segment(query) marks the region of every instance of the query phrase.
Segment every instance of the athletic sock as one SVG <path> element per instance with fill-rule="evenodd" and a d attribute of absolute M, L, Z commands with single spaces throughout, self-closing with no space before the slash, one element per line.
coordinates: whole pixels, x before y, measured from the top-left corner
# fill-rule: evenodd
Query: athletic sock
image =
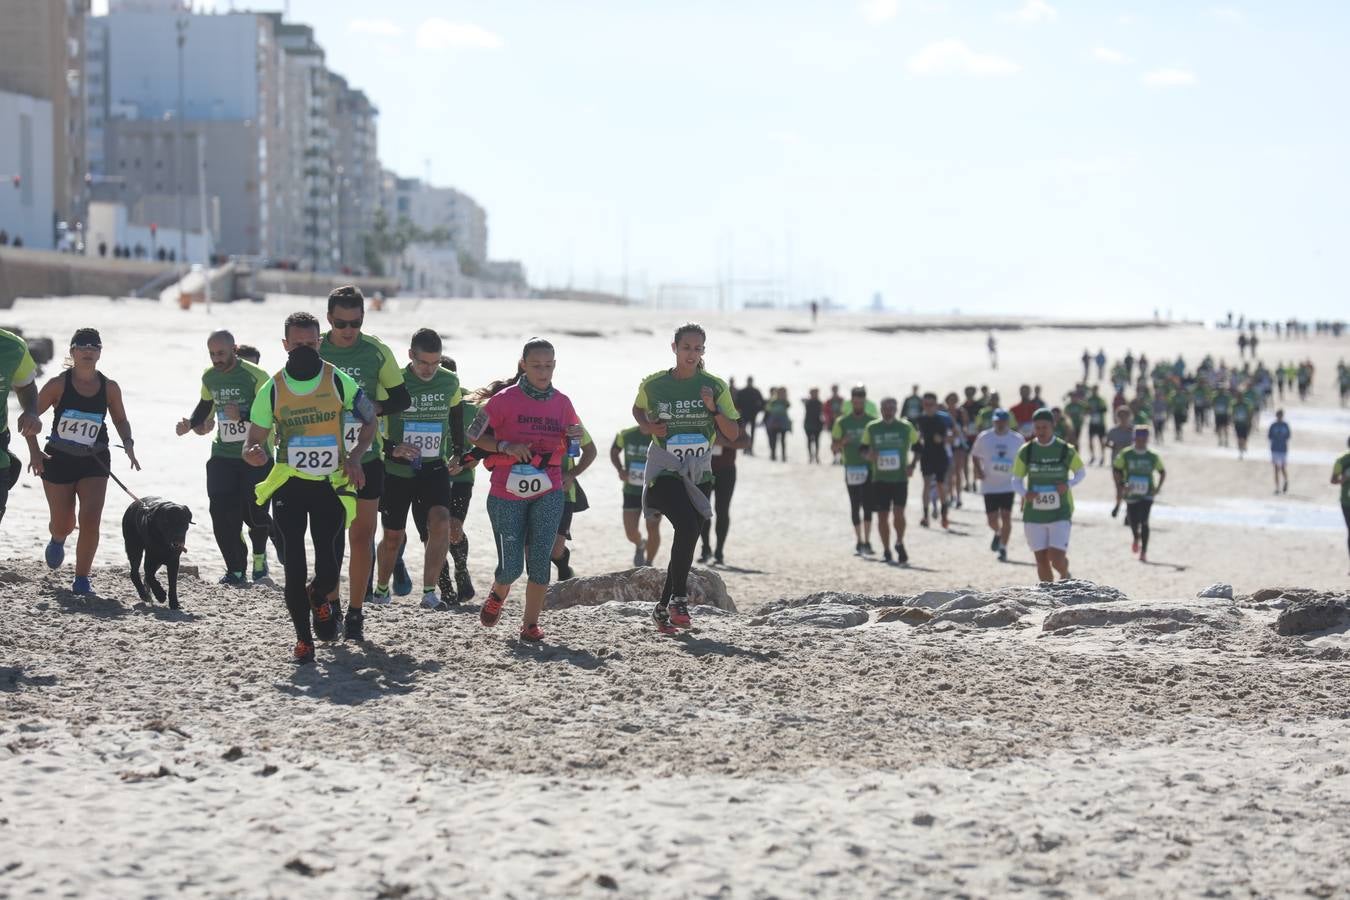
<path fill-rule="evenodd" d="M 438 585 L 429 585 L 431 586 L 423 585 L 423 594 L 434 593 L 438 591 Z"/>
<path fill-rule="evenodd" d="M 267 561 L 265 553 L 254 553 L 252 556 L 252 560 L 254 569 L 260 569 L 265 566 Z"/>
<path fill-rule="evenodd" d="M 388 593 L 390 589 L 390 585 L 386 583 L 377 585 L 376 589 L 378 593 L 383 594 Z"/>

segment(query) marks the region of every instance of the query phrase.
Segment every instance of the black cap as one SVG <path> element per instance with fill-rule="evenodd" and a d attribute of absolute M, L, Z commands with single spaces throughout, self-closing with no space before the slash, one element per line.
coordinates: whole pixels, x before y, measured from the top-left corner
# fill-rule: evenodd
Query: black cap
<path fill-rule="evenodd" d="M 99 332 L 93 328 L 79 328 L 74 334 L 71 340 L 70 347 L 92 347 L 96 349 L 101 349 L 102 345 Z"/>

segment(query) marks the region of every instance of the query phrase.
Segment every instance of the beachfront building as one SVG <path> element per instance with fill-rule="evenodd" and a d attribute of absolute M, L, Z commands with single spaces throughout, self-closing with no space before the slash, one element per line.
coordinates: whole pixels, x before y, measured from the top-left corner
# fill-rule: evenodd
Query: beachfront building
<path fill-rule="evenodd" d="M 54 174 L 56 156 L 53 149 L 53 104 L 49 101 L 28 95 L 0 91 L 0 136 L 0 174 L 0 243 L 12 245 L 17 237 L 24 246 L 39 249 L 52 249 L 54 242 L 53 220 L 56 209 Z"/>
<path fill-rule="evenodd" d="M 366 237 L 374 229 L 376 213 L 380 206 L 382 170 L 379 163 L 377 140 L 377 109 L 364 92 L 351 88 L 343 77 L 329 73 L 334 107 L 334 176 L 336 180 L 337 258 L 342 269 L 357 271 L 367 269 Z"/>

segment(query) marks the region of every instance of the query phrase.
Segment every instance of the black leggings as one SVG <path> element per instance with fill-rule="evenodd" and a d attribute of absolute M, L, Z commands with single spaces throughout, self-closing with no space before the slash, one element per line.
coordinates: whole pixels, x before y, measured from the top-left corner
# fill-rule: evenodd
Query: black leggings
<path fill-rule="evenodd" d="M 293 476 L 273 496 L 273 514 L 274 536 L 283 562 L 285 577 L 284 596 L 299 640 L 312 642 L 310 591 L 316 597 L 325 597 L 338 587 L 345 548 L 345 510 L 333 487 L 326 481 L 313 481 Z M 315 550 L 314 579 L 310 583 L 305 542 L 307 529 Z"/>
<path fill-rule="evenodd" d="M 1347 548 L 1350 549 L 1350 505 L 1342 505 L 1342 509 L 1347 528 Z"/>
<path fill-rule="evenodd" d="M 808 457 L 809 461 L 819 461 L 819 457 L 820 431 L 808 431 L 806 433 L 806 438 Z"/>
<path fill-rule="evenodd" d="M 1126 512 L 1126 521 L 1131 529 L 1134 539 L 1140 542 L 1142 551 L 1147 551 L 1150 534 L 1149 518 L 1153 500 L 1139 500 L 1134 502 L 1127 503 Z"/>
<path fill-rule="evenodd" d="M 870 481 L 859 485 L 846 485 L 850 502 L 852 524 L 856 526 L 864 520 L 870 522 L 872 518 L 871 487 Z"/>
<path fill-rule="evenodd" d="M 786 432 L 776 429 L 771 429 L 766 427 L 771 455 L 771 459 L 777 459 L 779 450 L 781 450 L 782 461 L 786 461 L 787 449 Z"/>
<path fill-rule="evenodd" d="M 7 507 L 8 495 L 11 489 L 17 482 L 22 473 L 22 463 L 17 457 L 11 457 L 10 464 L 7 470 L 0 470 L 0 521 L 2 521 Z"/>
<path fill-rule="evenodd" d="M 666 604 L 674 597 L 688 597 L 687 580 L 704 521 L 690 499 L 682 478 L 666 476 L 658 478 L 646 488 L 648 507 L 658 509 L 671 523 L 674 530 L 667 573 L 659 603 Z M 706 483 L 699 486 L 706 496 L 711 495 L 712 483 Z"/>
<path fill-rule="evenodd" d="M 712 490 L 715 512 L 716 556 L 722 555 L 730 522 L 729 509 L 736 484 L 737 471 L 733 468 L 715 471 L 715 479 Z M 705 519 L 702 524 L 702 543 L 705 550 L 709 547 L 710 532 L 713 528 L 713 522 Z"/>
<path fill-rule="evenodd" d="M 271 524 L 266 505 L 257 505 L 253 488 L 267 473 L 271 467 L 253 467 L 241 459 L 214 457 L 207 461 L 207 489 L 214 536 L 225 562 L 227 572 L 246 572 L 248 567 L 248 551 L 241 539 L 242 528 L 248 526 L 253 553 L 264 554 Z"/>

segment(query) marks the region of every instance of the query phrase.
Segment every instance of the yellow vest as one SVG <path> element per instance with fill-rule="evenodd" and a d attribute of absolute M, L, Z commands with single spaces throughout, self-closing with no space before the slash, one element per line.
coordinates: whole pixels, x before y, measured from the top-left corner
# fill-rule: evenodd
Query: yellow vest
<path fill-rule="evenodd" d="M 273 415 L 278 444 L 277 460 L 300 470 L 317 464 L 325 468 L 331 462 L 334 470 L 340 470 L 346 459 L 346 450 L 343 438 L 343 399 L 338 391 L 334 366 L 324 361 L 317 387 L 310 393 L 302 395 L 293 392 L 282 371 L 274 375 L 275 394 L 273 404 Z M 307 455 L 310 466 L 298 465 L 300 457 L 292 458 L 293 446 L 297 454 Z M 326 474 L 312 474 L 298 470 L 298 475 L 320 481 Z"/>

